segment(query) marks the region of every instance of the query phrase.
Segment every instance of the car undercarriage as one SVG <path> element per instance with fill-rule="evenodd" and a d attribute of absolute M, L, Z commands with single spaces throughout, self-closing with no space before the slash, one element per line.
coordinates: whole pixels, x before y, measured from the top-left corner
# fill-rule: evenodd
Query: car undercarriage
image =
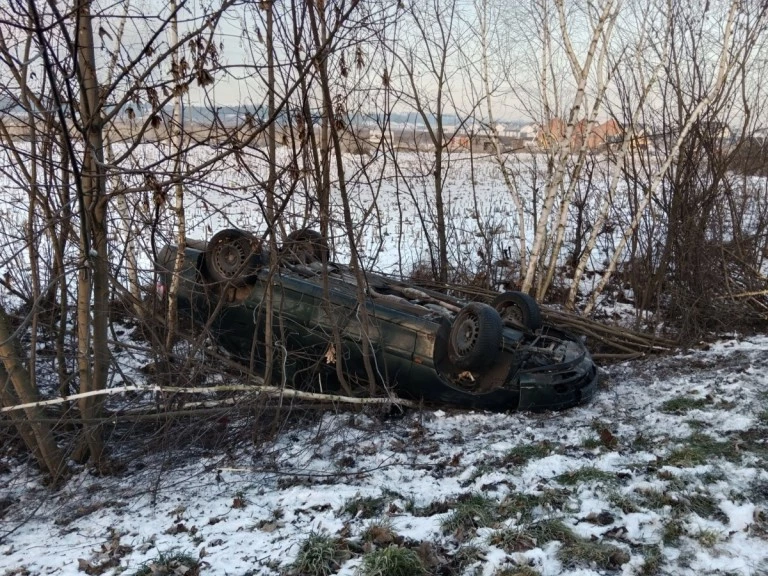
<path fill-rule="evenodd" d="M 188 241 L 177 298 L 180 310 L 190 315 L 195 325 L 210 331 L 214 339 L 240 362 L 258 368 L 266 367 L 269 350 L 282 352 L 273 374 L 289 387 L 327 392 L 343 390 L 397 395 L 430 403 L 491 410 L 556 410 L 590 400 L 597 388 L 597 370 L 581 339 L 543 322 L 539 306 L 529 295 L 518 292 L 503 292 L 490 302 L 467 301 L 449 294 L 328 261 L 328 247 L 316 231 L 300 230 L 287 237 L 278 254 L 270 255 L 259 239 L 245 231 L 231 229 L 219 232 L 208 242 Z M 177 247 L 168 244 L 160 253 L 158 267 L 163 284 L 169 284 Z M 266 346 L 267 333 L 271 334 L 272 346 Z"/>

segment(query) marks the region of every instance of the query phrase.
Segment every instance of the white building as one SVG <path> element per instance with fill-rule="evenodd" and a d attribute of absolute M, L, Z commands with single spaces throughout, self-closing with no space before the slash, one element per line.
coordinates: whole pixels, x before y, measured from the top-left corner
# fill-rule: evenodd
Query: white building
<path fill-rule="evenodd" d="M 539 125 L 535 123 L 527 124 L 520 128 L 518 135 L 519 138 L 526 141 L 533 141 L 537 136 L 540 130 Z"/>

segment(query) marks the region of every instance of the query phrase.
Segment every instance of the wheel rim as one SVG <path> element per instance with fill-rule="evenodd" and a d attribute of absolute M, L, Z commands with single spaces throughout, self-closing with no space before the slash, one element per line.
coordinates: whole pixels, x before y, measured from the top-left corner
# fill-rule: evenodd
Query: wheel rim
<path fill-rule="evenodd" d="M 284 243 L 283 250 L 290 255 L 301 260 L 305 263 L 317 261 L 322 261 L 324 253 L 328 253 L 327 245 L 320 235 L 310 230 L 300 230 L 290 234 Z"/>
<path fill-rule="evenodd" d="M 501 315 L 503 319 L 507 319 L 515 321 L 522 324 L 524 320 L 522 310 L 518 305 L 511 303 L 505 306 L 502 311 Z"/>
<path fill-rule="evenodd" d="M 247 241 L 241 239 L 220 244 L 215 250 L 213 261 L 216 268 L 223 276 L 232 277 L 236 275 L 242 271 L 249 256 L 250 252 Z"/>
<path fill-rule="evenodd" d="M 462 355 L 465 355 L 471 351 L 477 342 L 479 335 L 479 326 L 477 318 L 473 316 L 468 316 L 462 320 L 456 333 L 456 344 L 457 352 Z"/>

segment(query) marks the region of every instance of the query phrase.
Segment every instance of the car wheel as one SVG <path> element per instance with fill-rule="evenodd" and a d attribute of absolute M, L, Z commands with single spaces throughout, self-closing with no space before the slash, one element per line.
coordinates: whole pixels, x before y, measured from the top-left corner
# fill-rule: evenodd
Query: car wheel
<path fill-rule="evenodd" d="M 320 233 L 315 230 L 306 228 L 291 232 L 286 238 L 282 246 L 281 253 L 299 261 L 302 263 L 322 262 L 324 257 L 327 261 L 329 251 L 327 242 Z"/>
<path fill-rule="evenodd" d="M 534 298 L 523 292 L 509 291 L 501 294 L 494 299 L 491 305 L 499 314 L 504 319 L 508 319 L 531 330 L 538 330 L 543 324 L 540 307 Z"/>
<path fill-rule="evenodd" d="M 449 339 L 449 359 L 456 367 L 467 370 L 472 370 L 484 367 L 490 367 L 496 360 L 500 352 L 502 338 L 503 322 L 498 312 L 492 307 L 486 304 L 474 302 L 467 305 L 459 311 L 452 324 Z"/>
<path fill-rule="evenodd" d="M 215 282 L 228 282 L 239 285 L 244 284 L 248 275 L 252 274 L 256 268 L 252 257 L 260 252 L 260 243 L 256 237 L 246 232 L 236 229 L 226 229 L 216 233 L 206 247 L 205 256 L 205 265 L 209 279 Z"/>

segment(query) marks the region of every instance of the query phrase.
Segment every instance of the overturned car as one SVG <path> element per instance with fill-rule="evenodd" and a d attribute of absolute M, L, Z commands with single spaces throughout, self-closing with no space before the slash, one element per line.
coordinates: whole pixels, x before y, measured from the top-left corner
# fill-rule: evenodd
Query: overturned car
<path fill-rule="evenodd" d="M 434 403 L 489 410 L 557 410 L 589 400 L 597 389 L 597 369 L 581 340 L 557 328 L 543 323 L 538 305 L 530 296 L 519 292 L 503 292 L 490 303 L 471 302 L 375 274 L 364 273 L 364 304 L 357 277 L 349 267 L 329 262 L 327 245 L 316 231 L 302 230 L 290 234 L 279 251 L 277 267 L 268 265 L 269 257 L 256 236 L 236 228 L 219 231 L 208 243 L 188 240 L 177 297 L 180 311 L 190 316 L 195 325 L 209 329 L 218 343 L 244 363 L 264 367 L 267 302 L 271 300 L 272 334 L 282 359 L 273 363 L 277 375 L 294 388 L 335 393 L 339 388 L 339 376 L 351 383 L 370 383 L 371 373 L 378 384 L 402 397 Z M 170 285 L 176 246 L 164 246 L 157 261 L 161 284 Z"/>

